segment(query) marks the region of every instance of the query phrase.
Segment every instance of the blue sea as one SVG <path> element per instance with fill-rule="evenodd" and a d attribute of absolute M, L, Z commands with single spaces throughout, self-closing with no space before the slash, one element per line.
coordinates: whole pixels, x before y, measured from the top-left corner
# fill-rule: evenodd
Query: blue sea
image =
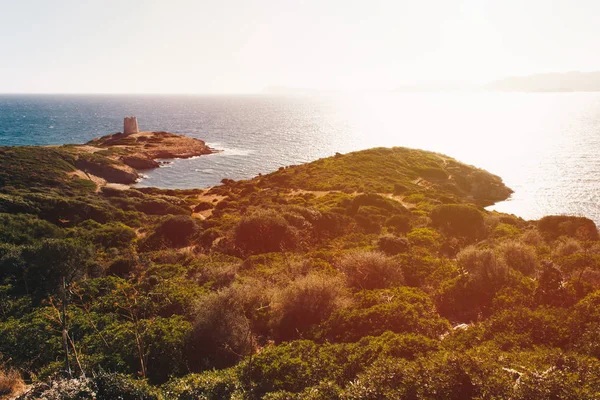
<path fill-rule="evenodd" d="M 202 139 L 222 153 L 176 161 L 149 172 L 139 185 L 169 188 L 207 187 L 218 184 L 223 178 L 244 179 L 275 170 L 281 166 L 308 162 L 322 157 L 379 146 L 404 146 L 440 152 L 499 175 L 515 192 L 510 200 L 498 204 L 493 208 L 529 219 L 536 219 L 548 214 L 586 215 L 600 224 L 600 93 L 365 93 L 312 96 L 250 95 L 240 96 L 92 95 L 0 95 L 0 146 L 83 143 L 99 136 L 121 131 L 124 116 L 137 115 L 141 130 L 163 130 Z"/>

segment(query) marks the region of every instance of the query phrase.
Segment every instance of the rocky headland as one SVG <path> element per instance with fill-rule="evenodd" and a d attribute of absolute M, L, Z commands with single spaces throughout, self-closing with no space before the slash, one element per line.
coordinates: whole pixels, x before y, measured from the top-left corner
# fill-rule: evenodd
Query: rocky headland
<path fill-rule="evenodd" d="M 87 177 L 97 183 L 105 182 L 109 183 L 128 184 L 135 183 L 140 177 L 139 171 L 160 167 L 159 159 L 182 159 L 214 153 L 215 150 L 206 145 L 204 141 L 167 132 L 160 131 L 158 132 L 138 132 L 129 134 L 121 133 L 107 135 L 92 140 L 83 145 L 74 145 L 70 147 L 77 159 L 75 165 L 82 173 L 77 173 L 82 177 Z"/>

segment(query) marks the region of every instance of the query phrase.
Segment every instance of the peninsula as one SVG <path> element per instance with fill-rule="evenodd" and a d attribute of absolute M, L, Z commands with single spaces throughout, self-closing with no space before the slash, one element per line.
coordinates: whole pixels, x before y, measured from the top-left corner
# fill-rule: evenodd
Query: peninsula
<path fill-rule="evenodd" d="M 161 164 L 156 160 L 165 159 L 181 159 L 210 154 L 216 151 L 208 146 L 201 140 L 162 131 L 154 132 L 145 131 L 139 132 L 136 117 L 126 117 L 124 124 L 124 132 L 107 135 L 92 140 L 83 145 L 73 145 L 68 147 L 76 158 L 75 166 L 83 173 L 76 172 L 82 178 L 86 177 L 98 183 L 102 182 L 124 184 L 133 184 L 140 178 L 139 171 L 156 168 Z"/>

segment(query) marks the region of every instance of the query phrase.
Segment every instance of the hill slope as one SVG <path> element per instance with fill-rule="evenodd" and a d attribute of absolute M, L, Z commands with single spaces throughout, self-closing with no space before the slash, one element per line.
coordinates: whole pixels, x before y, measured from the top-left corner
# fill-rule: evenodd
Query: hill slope
<path fill-rule="evenodd" d="M 600 391 L 598 351 L 600 244 L 595 223 L 583 217 L 550 216 L 534 222 L 486 210 L 481 206 L 506 198 L 510 192 L 496 176 L 439 154 L 402 148 L 365 150 L 287 168 L 246 181 L 229 181 L 208 190 L 116 189 L 77 173 L 78 151 L 67 146 L 55 148 L 4 148 L 0 150 L 0 384 L 0 394 L 14 393 L 30 385 L 22 399 L 52 398 L 105 399 L 227 399 L 511 398 L 593 398 Z M 110 148 L 92 153 L 99 164 L 118 162 Z"/>

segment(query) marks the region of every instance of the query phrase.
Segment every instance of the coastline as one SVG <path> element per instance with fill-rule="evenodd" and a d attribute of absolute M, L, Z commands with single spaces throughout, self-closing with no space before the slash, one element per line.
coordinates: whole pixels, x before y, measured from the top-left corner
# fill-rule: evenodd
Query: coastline
<path fill-rule="evenodd" d="M 78 169 L 74 174 L 83 179 L 87 178 L 102 187 L 107 184 L 130 185 L 137 183 L 142 178 L 141 171 L 159 168 L 165 159 L 186 159 L 220 152 L 207 145 L 204 141 L 197 139 L 162 131 L 144 131 L 130 134 L 119 133 L 107 135 L 94 139 L 82 145 L 72 145 L 66 144 L 61 147 L 69 150 L 76 158 L 75 165 Z"/>

